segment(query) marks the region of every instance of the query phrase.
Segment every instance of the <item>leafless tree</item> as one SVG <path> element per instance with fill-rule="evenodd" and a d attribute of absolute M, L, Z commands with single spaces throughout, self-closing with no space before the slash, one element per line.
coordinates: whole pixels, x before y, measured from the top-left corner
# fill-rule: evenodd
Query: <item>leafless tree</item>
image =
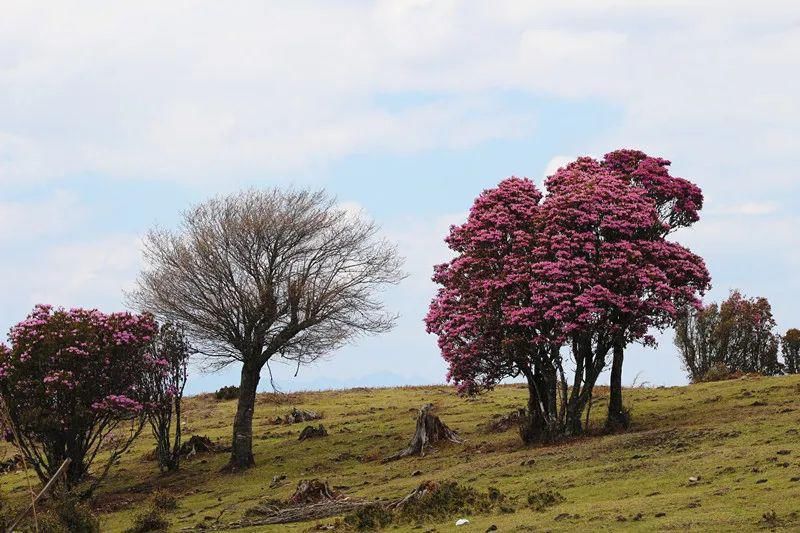
<path fill-rule="evenodd" d="M 275 189 L 263 191 L 251 190 L 207 201 L 185 212 L 179 230 L 153 229 L 145 238 L 146 267 L 131 298 L 135 304 L 166 321 L 184 324 L 199 351 L 221 367 L 234 362 L 242 363 L 240 393 L 234 424 L 230 469 L 244 469 L 254 465 L 252 450 L 252 422 L 256 392 L 263 367 L 274 358 L 305 366 L 362 334 L 385 332 L 393 326 L 396 316 L 386 312 L 378 294 L 381 288 L 402 280 L 402 262 L 393 246 L 378 236 L 378 227 L 364 217 L 339 208 L 332 197 L 323 191 Z"/>

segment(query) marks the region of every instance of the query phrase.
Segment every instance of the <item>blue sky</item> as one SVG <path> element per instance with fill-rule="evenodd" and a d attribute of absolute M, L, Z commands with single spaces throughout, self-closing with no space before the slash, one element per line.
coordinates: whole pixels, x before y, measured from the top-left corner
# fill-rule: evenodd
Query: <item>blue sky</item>
<path fill-rule="evenodd" d="M 799 167 L 800 159 L 800 6 L 764 1 L 756 12 L 745 2 L 634 1 L 472 2 L 397 0 L 389 2 L 197 3 L 82 3 L 78 8 L 60 3 L 7 2 L 0 24 L 0 327 L 5 331 L 39 302 L 114 310 L 124 307 L 123 290 L 131 287 L 140 267 L 139 238 L 153 224 L 175 225 L 181 210 L 210 196 L 252 186 L 294 185 L 329 188 L 342 203 L 360 207 L 377 220 L 407 259 L 408 280 L 386 294 L 387 307 L 402 313 L 395 331 L 343 349 L 293 378 L 294 369 L 274 368 L 281 389 L 442 382 L 445 371 L 433 338 L 425 334 L 422 319 L 434 288 L 429 280 L 432 265 L 448 257 L 442 241 L 449 225 L 461 221 L 477 193 L 511 174 L 540 180 L 560 164 L 580 154 L 597 155 L 619 147 L 635 147 L 672 160 L 674 173 L 699 183 L 708 198 L 701 222 L 677 237 L 707 259 L 714 281 L 713 300 L 735 288 L 771 299 L 781 329 L 800 325 Z M 677 385 L 685 380 L 668 332 L 658 349 L 631 348 L 625 379 Z M 195 373 L 189 387 L 193 392 L 236 382 L 236 368 L 219 374 Z"/>

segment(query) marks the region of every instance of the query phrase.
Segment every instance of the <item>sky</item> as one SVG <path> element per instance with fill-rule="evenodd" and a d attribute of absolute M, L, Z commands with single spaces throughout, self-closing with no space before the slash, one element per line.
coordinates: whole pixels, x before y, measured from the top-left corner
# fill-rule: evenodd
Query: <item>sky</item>
<path fill-rule="evenodd" d="M 273 364 L 274 384 L 281 390 L 434 383 L 444 382 L 446 370 L 433 338 L 425 333 L 422 319 L 436 287 L 430 280 L 433 265 L 449 258 L 443 239 L 451 224 L 462 222 L 475 196 L 511 174 L 539 182 L 577 155 L 599 156 L 618 147 L 637 148 L 673 161 L 672 173 L 700 184 L 707 198 L 701 221 L 675 237 L 706 259 L 715 285 L 707 300 L 719 300 L 734 288 L 770 299 L 781 330 L 800 325 L 800 178 L 800 3 L 791 1 L 683 0 L 461 1 L 423 0 L 292 2 L 236 1 L 36 2 L 4 0 L 0 20 L 0 330 L 6 331 L 39 302 L 113 310 L 125 309 L 124 291 L 132 288 L 141 266 L 140 238 L 153 225 L 175 227 L 183 210 L 205 199 L 249 187 L 292 186 L 326 188 L 344 205 L 364 209 L 406 258 L 407 280 L 384 294 L 387 308 L 401 314 L 395 330 L 338 350 L 314 366 L 298 370 Z M 629 348 L 624 382 L 675 385 L 687 382 L 668 331 L 656 349 Z M 194 370 L 187 391 L 207 391 L 239 381 L 237 368 L 216 374 Z"/>

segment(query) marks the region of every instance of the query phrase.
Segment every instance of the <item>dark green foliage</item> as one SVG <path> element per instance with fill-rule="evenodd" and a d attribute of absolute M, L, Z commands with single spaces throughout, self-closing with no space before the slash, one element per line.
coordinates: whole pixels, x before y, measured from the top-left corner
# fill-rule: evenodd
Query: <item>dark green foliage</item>
<path fill-rule="evenodd" d="M 98 517 L 94 514 L 87 504 L 72 496 L 68 496 L 55 500 L 46 511 L 37 515 L 38 529 L 40 533 L 97 533 L 101 531 Z"/>
<path fill-rule="evenodd" d="M 375 531 L 386 527 L 393 521 L 393 514 L 382 505 L 376 503 L 361 508 L 346 515 L 344 521 L 346 528 L 357 531 Z"/>
<path fill-rule="evenodd" d="M 527 500 L 529 506 L 536 512 L 542 512 L 551 507 L 559 504 L 565 501 L 565 498 L 558 492 L 550 490 L 541 490 L 529 493 Z"/>
<path fill-rule="evenodd" d="M 135 516 L 133 525 L 125 533 L 143 533 L 169 531 L 170 523 L 163 515 L 162 511 L 154 507 L 139 513 Z"/>
<path fill-rule="evenodd" d="M 457 516 L 488 514 L 495 511 L 514 512 L 514 508 L 505 503 L 505 497 L 497 488 L 489 488 L 486 493 L 479 492 L 470 486 L 461 485 L 453 481 L 438 482 L 426 481 L 401 502 L 388 506 L 377 504 L 367 506 L 347 514 L 344 519 L 345 525 L 352 530 L 363 531 L 371 531 L 387 527 L 390 523 L 403 524 L 416 524 L 449 520 Z"/>
<path fill-rule="evenodd" d="M 781 374 L 783 365 L 778 362 L 778 351 L 780 336 L 774 333 L 776 325 L 769 302 L 766 298 L 748 298 L 738 291 L 733 291 L 727 300 L 718 305 L 714 303 L 700 309 L 688 308 L 676 325 L 675 343 L 680 352 L 682 360 L 692 382 L 727 379 L 731 373 L 756 373 L 766 375 Z"/>
<path fill-rule="evenodd" d="M 240 392 L 240 388 L 237 386 L 224 386 L 218 390 L 214 393 L 215 399 L 219 401 L 225 401 L 238 399 Z"/>
<path fill-rule="evenodd" d="M 168 492 L 163 490 L 159 490 L 153 493 L 152 499 L 153 507 L 163 511 L 171 511 L 177 509 L 178 505 L 177 497 Z"/>
<path fill-rule="evenodd" d="M 458 515 L 471 514 L 486 514 L 495 509 L 503 498 L 496 489 L 487 493 L 480 493 L 471 487 L 462 485 L 452 481 L 447 481 L 433 486 L 418 497 L 410 499 L 396 511 L 396 517 L 400 522 L 415 523 L 430 521 L 439 521 L 449 519 Z"/>
<path fill-rule="evenodd" d="M 781 344 L 784 363 L 784 369 L 786 373 L 791 374 L 800 373 L 800 330 L 793 328 L 787 331 L 781 338 Z"/>

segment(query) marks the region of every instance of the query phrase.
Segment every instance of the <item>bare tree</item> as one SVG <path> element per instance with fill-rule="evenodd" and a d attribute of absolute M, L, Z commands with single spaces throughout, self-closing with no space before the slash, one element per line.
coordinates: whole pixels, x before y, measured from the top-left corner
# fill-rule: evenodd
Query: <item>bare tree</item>
<path fill-rule="evenodd" d="M 165 320 L 185 324 L 197 348 L 220 368 L 236 361 L 242 363 L 240 393 L 233 429 L 231 469 L 245 469 L 255 464 L 252 452 L 252 422 L 256 392 L 262 369 L 273 358 L 304 366 L 362 334 L 385 332 L 393 326 L 396 316 L 386 312 L 376 293 L 386 285 L 400 282 L 402 262 L 393 246 L 379 236 L 376 224 L 337 207 L 333 198 L 323 191 L 266 190 L 252 190 L 207 201 L 184 213 L 182 225 L 177 232 L 154 228 L 145 238 L 146 269 L 141 273 L 136 291 L 131 295 L 134 303 Z"/>

